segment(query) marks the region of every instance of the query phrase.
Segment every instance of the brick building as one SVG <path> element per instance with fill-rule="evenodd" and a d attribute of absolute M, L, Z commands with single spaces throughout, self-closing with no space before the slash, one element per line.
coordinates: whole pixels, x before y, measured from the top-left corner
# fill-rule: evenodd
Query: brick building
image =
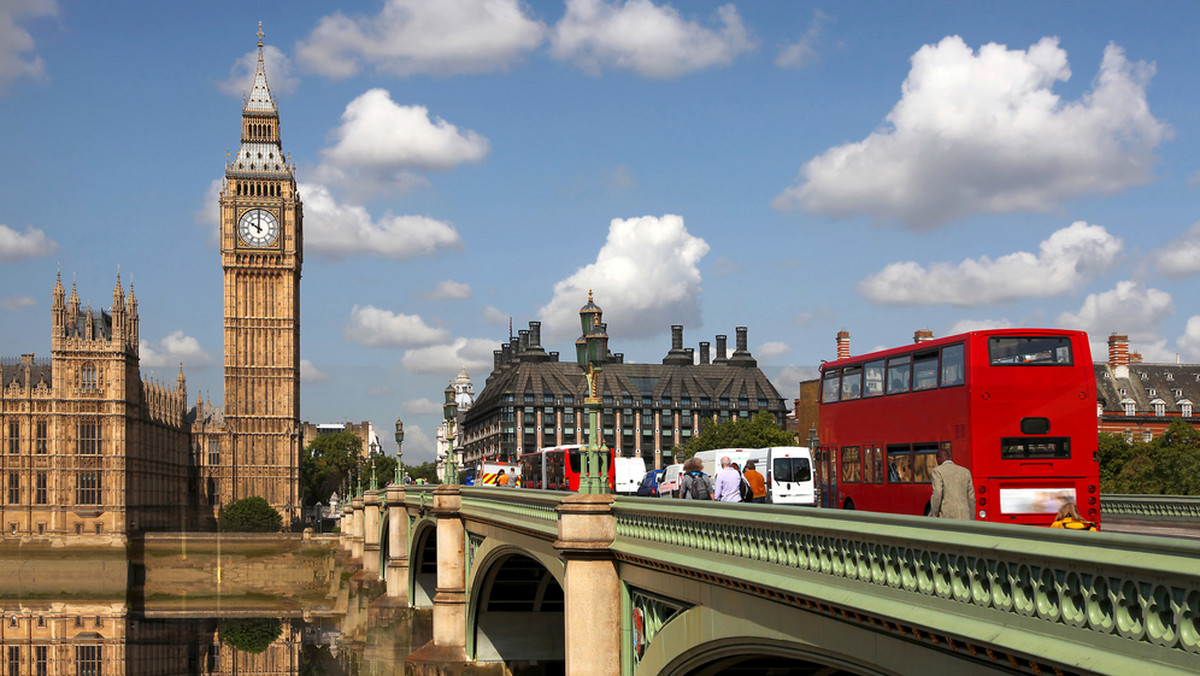
<path fill-rule="evenodd" d="M 788 412 L 784 400 L 757 365 L 747 346 L 747 327 L 736 327 L 736 349 L 727 356 L 727 335 L 716 335 L 716 352 L 710 361 L 710 343 L 699 343 L 698 363 L 694 349 L 683 347 L 683 326 L 672 326 L 672 346 L 660 365 L 626 363 L 623 354 L 609 352 L 598 378 L 597 393 L 601 398 L 600 437 L 625 457 L 644 457 L 647 467 L 661 467 L 673 462 L 673 449 L 698 432 L 701 419 L 723 421 L 738 417 L 751 417 L 760 411 L 770 412 L 783 427 Z M 473 406 L 465 414 L 461 428 L 462 462 L 469 466 L 484 459 L 513 461 L 522 453 L 557 445 L 586 443 L 585 378 L 576 361 L 560 361 L 559 352 L 547 352 L 541 344 L 541 323 L 534 321 L 494 352 L 494 367 Z M 598 323 L 602 312 L 590 299 L 582 311 L 594 312 Z"/>

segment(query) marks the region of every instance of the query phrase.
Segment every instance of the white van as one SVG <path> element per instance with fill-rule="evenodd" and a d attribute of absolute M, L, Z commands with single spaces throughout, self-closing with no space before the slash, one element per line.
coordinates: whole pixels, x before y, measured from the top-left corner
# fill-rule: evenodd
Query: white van
<path fill-rule="evenodd" d="M 754 461 L 758 472 L 764 476 L 767 489 L 767 502 L 774 504 L 816 505 L 816 495 L 811 450 L 805 447 L 769 447 L 757 449 L 731 448 L 697 452 L 695 457 L 699 458 L 703 464 L 705 473 L 715 477 L 721 458 L 728 457 L 744 471 L 747 461 Z"/>
<path fill-rule="evenodd" d="M 659 498 L 677 498 L 680 485 L 680 480 L 683 464 L 673 464 L 666 467 L 664 471 L 663 477 L 659 484 Z"/>
<path fill-rule="evenodd" d="M 808 447 L 791 447 L 771 447 L 753 450 L 748 458 L 756 463 L 756 468 L 766 479 L 769 503 L 816 506 L 816 491 L 814 477 L 814 467 L 811 452 Z"/>
<path fill-rule="evenodd" d="M 704 473 L 711 477 L 715 477 L 720 470 L 720 460 L 725 457 L 729 457 L 732 463 L 736 463 L 740 469 L 744 469 L 746 461 L 752 459 L 751 453 L 759 449 L 728 448 L 697 452 L 694 456 L 702 462 Z"/>
<path fill-rule="evenodd" d="M 636 494 L 640 482 L 646 473 L 644 458 L 634 458 L 616 457 L 614 461 L 615 481 L 615 490 L 616 494 L 631 495 Z"/>

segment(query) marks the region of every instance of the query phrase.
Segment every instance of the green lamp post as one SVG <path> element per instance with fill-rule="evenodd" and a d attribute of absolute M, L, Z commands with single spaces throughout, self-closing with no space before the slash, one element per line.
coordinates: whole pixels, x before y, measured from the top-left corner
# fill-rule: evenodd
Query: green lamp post
<path fill-rule="evenodd" d="M 576 342 L 577 362 L 585 374 L 587 392 L 583 401 L 588 423 L 587 443 L 582 452 L 582 472 L 579 488 L 579 493 L 598 494 L 608 493 L 608 464 L 605 460 L 607 455 L 603 446 L 596 437 L 599 424 L 599 412 L 601 401 L 597 392 L 598 378 L 608 351 L 608 337 L 605 331 L 606 327 L 601 321 L 602 311 L 593 301 L 592 293 L 589 289 L 588 303 L 579 311 L 583 333 Z"/>
<path fill-rule="evenodd" d="M 457 465 L 455 460 L 454 437 L 454 427 L 457 411 L 456 393 L 452 381 L 450 381 L 444 391 L 443 413 L 446 426 L 447 454 L 444 464 L 444 473 L 443 484 L 456 484 L 458 480 L 457 473 Z"/>
<path fill-rule="evenodd" d="M 402 444 L 404 436 L 404 429 L 401 419 L 397 417 L 395 425 L 395 438 L 397 445 L 397 463 L 394 480 L 395 485 L 403 485 L 405 476 L 403 468 L 402 457 Z"/>

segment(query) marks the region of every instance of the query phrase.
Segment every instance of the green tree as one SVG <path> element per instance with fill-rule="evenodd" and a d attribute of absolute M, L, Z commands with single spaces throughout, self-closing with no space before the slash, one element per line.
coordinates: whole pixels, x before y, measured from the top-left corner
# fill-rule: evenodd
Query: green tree
<path fill-rule="evenodd" d="M 415 480 L 421 478 L 425 479 L 429 484 L 436 484 L 440 483 L 435 462 L 427 462 L 416 466 L 409 465 L 405 467 L 408 476 Z"/>
<path fill-rule="evenodd" d="M 312 506 L 318 502 L 327 504 L 332 493 L 341 489 L 343 483 L 348 481 L 351 469 L 359 467 L 362 457 L 362 444 L 360 439 L 352 433 L 343 431 L 330 434 L 318 434 L 302 453 L 300 465 L 300 476 L 304 504 Z"/>
<path fill-rule="evenodd" d="M 765 411 L 761 411 L 752 418 L 735 418 L 719 423 L 706 419 L 701 422 L 699 433 L 691 437 L 677 452 L 676 459 L 680 461 L 691 457 L 701 451 L 723 448 L 762 448 L 772 446 L 787 446 L 796 444 L 796 435 L 781 428 L 773 414 Z"/>
<path fill-rule="evenodd" d="M 239 651 L 256 654 L 261 654 L 282 634 L 282 622 L 276 618 L 222 618 L 218 625 L 218 635 L 221 642 Z"/>
<path fill-rule="evenodd" d="M 223 532 L 279 532 L 282 522 L 282 515 L 263 498 L 259 496 L 251 496 L 222 507 L 219 513 L 218 520 L 219 530 Z"/>
<path fill-rule="evenodd" d="M 1100 462 L 1101 492 L 1112 494 L 1200 495 L 1200 432 L 1180 419 L 1171 423 L 1162 435 L 1147 443 L 1129 443 L 1117 435 L 1101 434 L 1099 440 L 1098 458 Z"/>

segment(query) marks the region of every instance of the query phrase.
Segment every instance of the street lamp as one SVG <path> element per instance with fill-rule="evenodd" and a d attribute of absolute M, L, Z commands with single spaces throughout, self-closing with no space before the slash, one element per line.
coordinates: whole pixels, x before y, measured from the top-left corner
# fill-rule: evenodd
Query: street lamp
<path fill-rule="evenodd" d="M 394 482 L 398 485 L 402 485 L 404 481 L 404 476 L 402 460 L 402 444 L 404 436 L 403 422 L 397 417 L 395 425 L 395 438 L 397 445 L 397 464 Z"/>
<path fill-rule="evenodd" d="M 444 483 L 451 484 L 457 483 L 457 467 L 454 454 L 454 425 L 457 412 L 457 403 L 455 399 L 455 392 L 453 381 L 449 381 L 444 393 L 443 413 L 446 426 L 447 454 L 444 464 Z"/>
<path fill-rule="evenodd" d="M 370 452 L 371 474 L 369 489 L 376 492 L 378 489 L 378 484 L 376 474 L 376 461 L 379 448 L 379 443 L 373 439 L 370 444 Z"/>
<path fill-rule="evenodd" d="M 607 354 L 608 337 L 605 331 L 606 325 L 599 321 L 603 311 L 593 302 L 592 293 L 589 289 L 588 303 L 579 311 L 583 333 L 576 343 L 578 365 L 584 372 L 587 390 L 585 394 L 584 406 L 588 421 L 588 437 L 586 446 L 582 451 L 582 473 L 579 486 L 579 493 L 601 494 L 608 493 L 608 464 L 602 455 L 602 449 L 596 438 L 599 412 L 601 402 L 597 393 L 598 377 Z"/>

